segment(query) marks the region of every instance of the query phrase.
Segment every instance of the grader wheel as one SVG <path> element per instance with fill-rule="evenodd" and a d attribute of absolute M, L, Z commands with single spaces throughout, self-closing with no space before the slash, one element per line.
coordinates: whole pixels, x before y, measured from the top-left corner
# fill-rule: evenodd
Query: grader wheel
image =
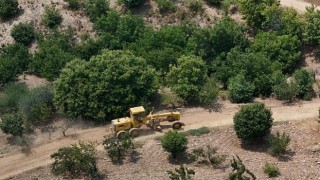
<path fill-rule="evenodd" d="M 184 124 L 178 121 L 174 121 L 176 122 L 173 122 L 171 126 L 173 130 L 176 130 L 181 129 L 181 128 L 183 125 Z"/>
<path fill-rule="evenodd" d="M 129 130 L 129 135 L 133 138 L 134 138 L 138 136 L 139 136 L 139 129 L 137 128 L 133 128 Z"/>
<path fill-rule="evenodd" d="M 124 138 L 127 133 L 126 131 L 119 131 L 117 134 L 117 138 L 120 139 Z"/>

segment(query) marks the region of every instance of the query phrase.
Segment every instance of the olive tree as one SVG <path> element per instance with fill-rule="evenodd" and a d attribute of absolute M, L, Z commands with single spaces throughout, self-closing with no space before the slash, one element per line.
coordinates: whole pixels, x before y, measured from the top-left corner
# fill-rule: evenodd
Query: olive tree
<path fill-rule="evenodd" d="M 74 117 L 80 117 L 91 119 L 95 121 L 100 121 L 109 120 L 118 117 L 123 116 L 130 106 L 131 107 L 141 105 L 147 101 L 147 98 L 157 91 L 158 87 L 158 82 L 156 74 L 153 68 L 149 67 L 144 59 L 139 57 L 134 56 L 131 52 L 125 51 L 103 51 L 100 55 L 92 57 L 89 61 L 74 60 L 66 65 L 59 77 L 54 83 L 54 100 L 58 108 L 67 114 Z"/>

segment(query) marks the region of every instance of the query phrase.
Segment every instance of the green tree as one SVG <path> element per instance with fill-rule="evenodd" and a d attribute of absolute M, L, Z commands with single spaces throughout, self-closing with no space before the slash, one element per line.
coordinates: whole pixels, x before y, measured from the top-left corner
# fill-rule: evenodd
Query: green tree
<path fill-rule="evenodd" d="M 2 94 L 0 96 L 0 114 L 4 114 L 8 113 L 15 112 L 18 110 L 18 104 L 20 100 L 28 91 L 27 87 L 25 84 L 17 83 L 9 83 L 11 84 L 6 84 L 3 88 Z"/>
<path fill-rule="evenodd" d="M 305 69 L 300 69 L 296 71 L 293 74 L 294 81 L 297 83 L 298 89 L 298 93 L 297 95 L 301 98 L 305 99 L 306 100 L 311 100 L 313 91 L 313 84 L 314 80 L 312 74 Z"/>
<path fill-rule="evenodd" d="M 16 25 L 15 24 L 11 31 L 11 35 L 17 43 L 19 43 L 23 44 L 27 46 L 28 45 L 35 39 L 35 35 L 34 28 L 31 24 L 24 23 L 20 23 Z"/>
<path fill-rule="evenodd" d="M 79 145 L 75 144 L 71 145 L 71 147 L 67 147 L 61 148 L 50 156 L 54 161 L 50 166 L 52 172 L 57 175 L 64 175 L 69 174 L 73 177 L 80 177 L 81 175 L 85 175 L 89 176 L 94 177 L 96 176 L 98 172 L 96 159 L 95 158 L 95 152 L 96 152 L 94 144 L 89 142 L 88 143 L 84 142 L 79 142 Z"/>
<path fill-rule="evenodd" d="M 210 77 L 204 85 L 201 90 L 199 94 L 199 101 L 201 104 L 208 105 L 212 105 L 216 100 L 217 99 L 219 90 L 217 82 L 213 77 Z"/>
<path fill-rule="evenodd" d="M 272 125 L 273 120 L 272 115 L 270 110 L 266 108 L 264 104 L 260 103 L 254 103 L 248 105 L 242 106 L 240 110 L 234 115 L 233 120 L 234 124 L 234 128 L 236 132 L 237 137 L 244 141 L 249 141 L 254 140 L 265 137 L 270 133 Z"/>
<path fill-rule="evenodd" d="M 262 24 L 262 28 L 266 30 L 272 31 L 276 31 L 278 35 L 285 35 L 298 36 L 300 40 L 301 39 L 302 33 L 302 28 L 300 18 L 296 10 L 292 8 L 285 8 L 275 4 L 271 6 L 268 6 L 264 9 L 262 13 L 265 17 L 265 19 Z"/>
<path fill-rule="evenodd" d="M 28 49 L 21 44 L 12 44 L 2 48 L 0 51 L 0 86 L 2 86 L 10 82 L 12 82 L 16 80 L 18 76 L 19 75 L 24 71 L 26 71 L 31 58 L 31 56 L 29 53 Z"/>
<path fill-rule="evenodd" d="M 107 155 L 111 158 L 112 161 L 118 161 L 126 155 L 129 151 L 134 149 L 132 138 L 128 135 L 130 134 L 126 134 L 125 136 L 120 138 L 120 139 L 113 136 L 113 135 L 105 137 L 105 138 L 102 144 L 104 145 L 104 149 L 107 151 Z"/>
<path fill-rule="evenodd" d="M 301 57 L 301 53 L 300 50 L 301 44 L 297 36 L 283 35 L 279 36 L 275 34 L 277 33 L 271 32 L 262 32 L 264 33 L 259 33 L 255 38 L 254 42 L 250 47 L 250 51 L 254 53 L 259 52 L 265 54 L 268 58 L 274 62 L 278 62 L 281 63 L 282 67 L 285 72 L 292 72 L 299 62 Z"/>
<path fill-rule="evenodd" d="M 199 57 L 191 55 L 192 56 L 183 56 L 178 59 L 178 63 L 177 66 L 171 66 L 170 69 L 169 73 L 167 75 L 167 81 L 173 92 L 177 94 L 186 100 L 190 102 L 191 101 L 197 100 L 199 93 L 200 93 L 203 86 L 206 82 L 207 75 L 206 71 L 206 66 L 203 60 Z"/>
<path fill-rule="evenodd" d="M 58 10 L 53 6 L 47 6 L 46 8 L 45 6 L 45 11 L 43 16 L 42 19 L 42 23 L 49 27 L 50 28 L 54 28 L 61 24 L 63 19 L 62 18 L 62 17 Z"/>
<path fill-rule="evenodd" d="M 249 43 L 244 32 L 244 27 L 228 17 L 221 20 L 211 28 L 200 29 L 196 30 L 190 39 L 188 43 L 188 49 L 193 53 L 202 57 L 208 64 L 212 59 L 212 58 L 217 56 L 222 53 L 226 53 L 230 51 L 233 47 L 239 47 L 243 49 L 247 47 Z"/>
<path fill-rule="evenodd" d="M 165 134 L 161 140 L 161 144 L 164 150 L 170 153 L 171 153 L 172 157 L 175 158 L 176 158 L 178 154 L 184 153 L 187 149 L 188 140 L 187 139 L 183 134 L 179 133 L 176 131 L 170 131 L 166 133 Z"/>
<path fill-rule="evenodd" d="M 97 121 L 101 121 L 108 120 L 122 116 L 128 109 L 128 107 L 133 107 L 145 103 L 148 97 L 157 91 L 158 87 L 158 83 L 156 74 L 153 68 L 149 67 L 144 59 L 134 56 L 131 52 L 123 51 L 104 51 L 102 54 L 91 58 L 90 61 L 86 62 L 79 60 L 75 60 L 67 64 L 67 65 L 62 71 L 59 78 L 54 82 L 55 96 L 55 102 L 57 106 L 70 116 L 77 117 L 79 116 Z"/>
<path fill-rule="evenodd" d="M 287 81 L 287 77 L 283 75 L 277 82 L 279 82 L 273 86 L 273 91 L 276 96 L 278 99 L 287 101 L 291 102 L 295 99 L 298 94 L 299 90 L 299 88 L 295 80 L 294 79 L 288 80 Z"/>
<path fill-rule="evenodd" d="M 249 26 L 255 29 L 261 29 L 263 23 L 266 19 L 265 14 L 264 16 L 263 12 L 265 9 L 266 8 L 273 5 L 279 6 L 280 4 L 275 0 L 240 0 L 239 3 L 239 8 L 241 13 Z"/>
<path fill-rule="evenodd" d="M 19 13 L 20 12 L 19 5 L 18 1 L 16 0 L 0 0 L 0 17 L 5 20 L 6 20 L 15 15 Z"/>
<path fill-rule="evenodd" d="M 13 113 L 9 114 L 5 114 L 1 116 L 2 121 L 0 123 L 0 128 L 4 133 L 13 135 L 14 136 L 21 136 L 23 132 L 24 128 L 23 125 L 23 121 L 22 116 L 18 113 Z"/>
<path fill-rule="evenodd" d="M 242 74 L 240 74 L 234 77 L 229 80 L 228 88 L 229 96 L 228 96 L 232 102 L 237 103 L 245 103 L 250 102 L 253 98 L 254 88 L 255 88 L 253 84 L 247 81 L 244 75 Z"/>
<path fill-rule="evenodd" d="M 316 6 L 311 6 L 306 8 L 306 12 L 303 16 L 303 39 L 304 43 L 311 45 L 319 45 L 320 43 L 320 27 L 319 29 L 320 23 L 320 11 L 316 9 Z"/>

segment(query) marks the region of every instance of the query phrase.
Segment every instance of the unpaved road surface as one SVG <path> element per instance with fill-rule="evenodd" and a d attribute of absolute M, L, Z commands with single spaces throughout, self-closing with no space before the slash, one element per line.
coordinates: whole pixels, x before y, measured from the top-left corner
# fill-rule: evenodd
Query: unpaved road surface
<path fill-rule="evenodd" d="M 295 9 L 300 13 L 301 13 L 305 12 L 305 8 L 311 6 L 311 4 L 307 2 L 300 0 L 280 0 L 280 4 L 283 6 L 287 7 L 291 7 Z M 319 10 L 320 10 L 320 7 L 315 8 Z"/>
<path fill-rule="evenodd" d="M 60 148 L 68 146 L 75 143 L 79 140 L 86 140 L 102 142 L 103 136 L 110 132 L 108 127 L 95 127 L 97 128 L 84 129 L 70 132 L 69 136 L 55 140 L 55 141 L 31 147 L 30 153 L 15 152 L 11 153 L 3 154 L 0 160 L 0 179 L 10 178 L 9 177 L 32 169 L 38 167 L 46 165 L 52 161 L 49 156 Z M 233 115 L 240 109 L 241 105 L 236 104 L 232 104 L 226 101 L 225 101 L 218 104 L 216 108 L 211 111 L 203 108 L 190 108 L 182 110 L 182 120 L 186 125 L 183 130 L 193 129 L 205 126 L 210 127 L 224 126 L 233 124 Z M 284 106 L 280 101 L 270 100 L 265 100 L 263 101 L 273 112 L 274 121 L 286 121 L 316 118 L 318 114 L 318 108 L 320 105 L 320 99 L 315 99 L 315 100 L 308 102 L 297 103 L 293 105 Z M 163 134 L 160 132 L 155 132 L 143 127 L 142 131 L 149 135 L 142 136 L 137 140 L 142 140 L 153 136 Z M 166 132 L 169 128 L 164 129 Z"/>

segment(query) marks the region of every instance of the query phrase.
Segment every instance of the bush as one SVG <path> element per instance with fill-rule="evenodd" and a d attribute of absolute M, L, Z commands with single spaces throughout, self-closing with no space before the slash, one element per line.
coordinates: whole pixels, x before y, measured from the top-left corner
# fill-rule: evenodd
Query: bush
<path fill-rule="evenodd" d="M 19 13 L 20 11 L 19 6 L 18 8 L 19 4 L 17 0 L 0 0 L 0 17 L 5 20 L 10 18 L 11 17 Z"/>
<path fill-rule="evenodd" d="M 270 136 L 269 141 L 270 147 L 270 151 L 271 155 L 276 156 L 277 156 L 285 152 L 291 140 L 290 136 L 289 135 L 285 133 L 281 134 L 278 132 L 274 135 Z"/>
<path fill-rule="evenodd" d="M 306 70 L 304 69 L 298 69 L 300 70 L 296 70 L 293 74 L 293 77 L 296 84 L 297 82 L 298 89 L 298 93 L 297 95 L 305 100 L 311 100 L 312 96 L 313 86 L 312 88 L 314 80 L 312 74 Z"/>
<path fill-rule="evenodd" d="M 23 124 L 22 116 L 18 113 L 12 113 L 10 114 L 5 114 L 1 116 L 2 121 L 0 123 L 0 128 L 2 131 L 3 132 L 7 134 L 11 134 L 14 136 L 21 136 L 23 132 L 24 129 Z"/>
<path fill-rule="evenodd" d="M 230 79 L 228 85 L 228 92 L 229 92 L 228 96 L 232 103 L 246 103 L 252 101 L 253 97 L 254 99 L 253 95 L 255 87 L 249 82 L 248 82 L 243 74 L 238 74 L 238 75 Z"/>
<path fill-rule="evenodd" d="M 63 19 L 62 18 L 62 17 L 58 10 L 53 6 L 48 6 L 44 8 L 46 9 L 45 10 L 44 15 L 42 19 L 42 23 L 49 27 L 50 28 L 54 28 L 61 24 Z"/>
<path fill-rule="evenodd" d="M 126 7 L 131 8 L 136 7 L 140 5 L 145 1 L 143 0 L 119 0 L 119 2 L 125 4 Z"/>
<path fill-rule="evenodd" d="M 69 147 L 60 148 L 57 152 L 53 153 L 50 157 L 54 159 L 54 161 L 50 166 L 52 173 L 53 173 L 57 175 L 66 175 L 70 174 L 73 177 L 79 177 L 83 175 L 88 175 L 92 177 L 96 176 L 98 172 L 97 165 L 95 157 L 95 152 L 96 152 L 94 144 L 92 143 L 79 142 L 79 145 L 74 144 Z"/>
<path fill-rule="evenodd" d="M 68 3 L 68 7 L 75 10 L 79 9 L 81 5 L 79 1 L 80 0 L 63 0 Z"/>
<path fill-rule="evenodd" d="M 17 83 L 19 84 L 9 84 L 5 86 L 3 92 L 1 96 L 0 94 L 0 114 L 10 113 L 16 111 L 17 111 L 18 107 L 19 100 L 28 92 L 27 88 L 25 84 Z"/>
<path fill-rule="evenodd" d="M 273 91 L 276 96 L 278 99 L 287 101 L 292 102 L 298 94 L 299 90 L 299 88 L 297 84 L 294 80 L 292 80 L 288 82 L 286 81 L 288 80 L 284 79 L 277 84 L 273 86 Z"/>
<path fill-rule="evenodd" d="M 251 178 L 255 180 L 256 178 L 254 174 L 249 170 L 246 167 L 242 162 L 242 160 L 237 156 L 236 155 L 237 159 L 236 160 L 234 156 L 232 160 L 231 161 L 231 166 L 233 169 L 232 173 L 230 173 L 227 179 L 230 180 L 240 180 L 244 179 L 242 175 L 246 172 L 248 174 L 252 177 Z"/>
<path fill-rule="evenodd" d="M 53 93 L 52 86 L 44 86 L 46 87 L 41 87 L 33 89 L 19 101 L 19 110 L 23 116 L 26 121 L 30 124 L 41 124 L 46 123 L 48 119 L 49 120 L 51 115 L 53 111 Z"/>
<path fill-rule="evenodd" d="M 165 151 L 171 153 L 172 157 L 175 158 L 176 158 L 178 154 L 184 153 L 187 149 L 188 140 L 187 139 L 184 135 L 175 131 L 170 131 L 166 133 L 165 134 L 161 140 L 161 144 Z"/>
<path fill-rule="evenodd" d="M 265 174 L 266 174 L 270 177 L 268 178 L 274 177 L 278 177 L 276 176 L 280 175 L 280 172 L 278 167 L 274 165 L 267 162 L 266 162 L 264 166 L 262 167 Z"/>
<path fill-rule="evenodd" d="M 62 71 L 59 78 L 54 82 L 55 100 L 56 105 L 64 112 L 70 116 L 75 117 L 79 116 L 96 121 L 102 122 L 123 116 L 123 114 L 127 112 L 128 108 L 143 104 L 151 95 L 157 91 L 158 87 L 158 80 L 155 72 L 153 68 L 149 67 L 144 59 L 135 56 L 131 53 L 126 51 L 105 51 L 101 54 L 93 57 L 88 61 L 75 60 L 69 63 Z"/>
<path fill-rule="evenodd" d="M 108 156 L 110 157 L 112 161 L 118 161 L 122 158 L 130 151 L 134 149 L 134 146 L 132 138 L 128 135 L 130 134 L 126 134 L 123 138 L 117 138 L 112 135 L 107 137 L 105 137 L 105 139 L 102 144 L 103 144 Z"/>
<path fill-rule="evenodd" d="M 217 166 L 219 165 L 226 160 L 226 155 L 221 155 L 217 154 L 217 148 L 213 147 L 212 147 L 209 145 L 208 144 L 205 150 L 202 148 L 194 149 L 192 152 L 193 156 L 195 160 L 199 160 L 199 162 L 210 162 L 212 166 Z"/>
<path fill-rule="evenodd" d="M 202 12 L 203 10 L 203 1 L 201 0 L 189 0 L 188 5 L 189 9 L 194 12 Z"/>
<path fill-rule="evenodd" d="M 24 71 L 26 71 L 30 61 L 31 57 L 29 53 L 27 48 L 21 44 L 13 44 L 3 47 L 0 51 L 0 87 L 8 83 L 15 81 L 20 74 Z"/>
<path fill-rule="evenodd" d="M 265 136 L 269 135 L 272 125 L 273 120 L 271 112 L 269 109 L 265 108 L 265 105 L 261 103 L 255 103 L 243 106 L 242 106 L 240 110 L 234 115 L 233 120 L 234 124 L 234 128 L 236 132 L 237 137 L 244 141 L 249 141 L 254 140 L 265 137 Z"/>
<path fill-rule="evenodd" d="M 27 46 L 28 45 L 35 39 L 35 35 L 34 28 L 32 25 L 25 23 L 20 23 L 16 25 L 15 25 L 11 31 L 11 35 L 14 39 L 16 42 L 21 43 Z"/>
<path fill-rule="evenodd" d="M 195 171 L 191 169 L 189 169 L 185 167 L 182 165 L 180 165 L 180 169 L 177 168 L 176 167 L 174 171 L 170 170 L 167 171 L 167 174 L 169 174 L 169 178 L 172 180 L 191 180 L 193 175 L 195 175 Z"/>
<path fill-rule="evenodd" d="M 158 6 L 160 13 L 174 12 L 175 11 L 175 7 L 173 2 L 170 0 L 156 0 L 156 2 Z"/>

